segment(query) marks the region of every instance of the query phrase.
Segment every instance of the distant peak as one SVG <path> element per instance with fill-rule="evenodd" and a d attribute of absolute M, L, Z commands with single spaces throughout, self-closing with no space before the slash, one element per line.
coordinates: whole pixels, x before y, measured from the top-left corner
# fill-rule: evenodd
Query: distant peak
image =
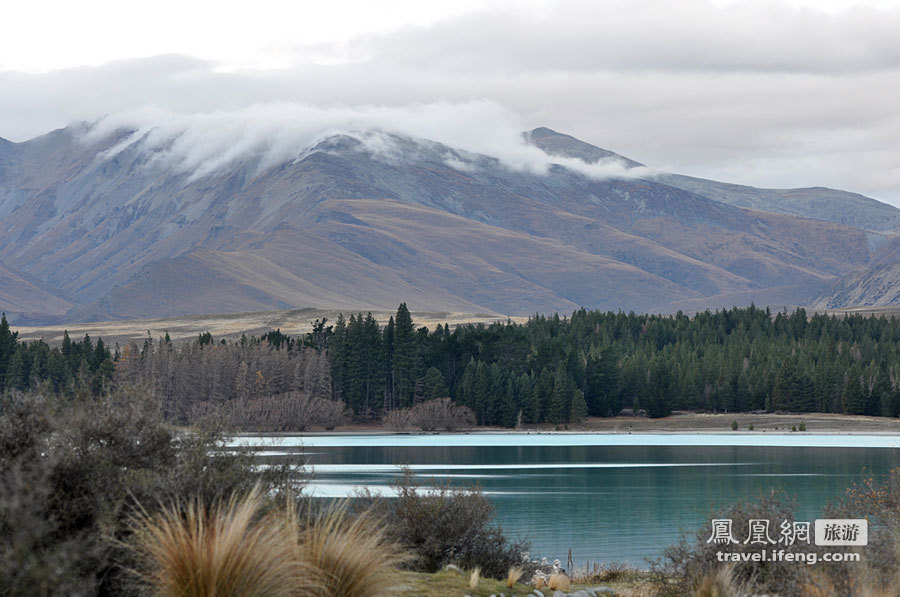
<path fill-rule="evenodd" d="M 531 138 L 540 138 L 553 136 L 557 136 L 570 137 L 569 135 L 565 135 L 547 127 L 537 127 L 526 134 Z"/>
<path fill-rule="evenodd" d="M 640 167 L 645 165 L 614 152 L 598 147 L 580 140 L 570 135 L 564 134 L 546 127 L 538 127 L 530 131 L 524 133 L 526 140 L 550 155 L 581 159 L 586 162 L 591 163 L 607 159 L 615 159 L 624 162 L 629 168 Z"/>

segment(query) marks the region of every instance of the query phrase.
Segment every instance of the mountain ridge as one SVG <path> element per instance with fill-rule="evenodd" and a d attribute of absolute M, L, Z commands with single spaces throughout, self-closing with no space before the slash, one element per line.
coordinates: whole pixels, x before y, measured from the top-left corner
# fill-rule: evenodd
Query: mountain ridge
<path fill-rule="evenodd" d="M 667 310 L 683 304 L 726 306 L 773 297 L 798 303 L 825 290 L 835 280 L 878 262 L 896 246 L 892 235 L 816 220 L 737 207 L 648 177 L 597 178 L 555 165 L 545 173 L 512 170 L 490 156 L 461 151 L 435 142 L 382 133 L 374 145 L 366 136 L 338 134 L 322 138 L 293 160 L 267 165 L 255 156 L 201 176 L 160 165 L 160 154 L 146 151 L 123 131 L 85 140 L 82 125 L 54 132 L 3 152 L 9 165 L 0 179 L 0 261 L 39 280 L 73 300 L 67 317 L 83 320 L 324 306 L 352 309 L 390 308 L 405 300 L 415 309 L 520 314 L 590 307 L 629 310 Z M 525 134 L 545 152 L 585 161 L 620 161 L 630 170 L 642 164 L 544 127 Z M 66 317 L 59 303 L 47 307 L 47 317 Z"/>

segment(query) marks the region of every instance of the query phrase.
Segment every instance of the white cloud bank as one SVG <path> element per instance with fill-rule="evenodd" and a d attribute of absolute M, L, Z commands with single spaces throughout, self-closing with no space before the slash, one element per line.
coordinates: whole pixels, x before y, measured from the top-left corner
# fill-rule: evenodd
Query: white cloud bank
<path fill-rule="evenodd" d="M 404 110 L 408 106 L 467 106 L 487 101 L 500 116 L 482 131 L 473 130 L 454 143 L 453 123 L 441 131 L 416 131 L 459 147 L 476 141 L 485 153 L 501 152 L 508 164 L 531 164 L 536 158 L 520 147 L 491 137 L 492 131 L 549 127 L 664 170 L 763 187 L 827 186 L 859 192 L 900 205 L 900 34 L 900 0 L 532 0 L 525 9 L 472 0 L 464 9 L 445 10 L 439 18 L 415 18 L 396 28 L 388 11 L 378 26 L 354 27 L 366 14 L 341 1 L 324 18 L 324 26 L 307 17 L 293 38 L 293 16 L 258 8 L 242 19 L 243 6 L 225 28 L 187 10 L 167 29 L 163 18 L 152 39 L 176 40 L 164 50 L 173 53 L 42 73 L 0 71 L 0 136 L 20 141 L 79 120 L 95 121 L 100 115 L 154 109 L 164 114 L 198 114 L 207 127 L 229 114 L 269 110 L 257 107 L 297 104 L 328 113 L 360 111 L 346 106 L 380 106 L 362 112 Z M 261 49 L 272 26 L 278 30 L 277 68 L 248 68 L 230 53 L 202 52 L 193 45 L 204 36 L 219 36 L 208 49 L 234 43 L 242 56 L 255 35 Z M 91 14 L 83 17 L 89 35 L 79 30 L 80 3 L 59 22 L 105 47 L 125 44 L 133 22 L 98 28 Z M 19 37 L 42 48 L 53 42 L 41 31 Z M 304 31 L 325 32 L 330 28 L 357 32 L 355 35 L 309 37 Z M 27 55 L 26 46 L 8 41 L 6 56 Z M 203 156 L 208 150 L 199 141 L 189 150 Z M 222 153 L 204 160 L 229 159 Z"/>
<path fill-rule="evenodd" d="M 132 110 L 108 115 L 92 125 L 85 138 L 90 141 L 124 129 L 135 131 L 102 157 L 111 158 L 126 148 L 135 145 L 155 156 L 153 161 L 198 178 L 245 161 L 256 161 L 260 170 L 297 159 L 328 137 L 335 135 L 349 135 L 359 140 L 365 150 L 382 159 L 393 160 L 401 157 L 395 135 L 418 142 L 433 141 L 457 151 L 444 155 L 444 162 L 451 167 L 468 172 L 477 171 L 477 154 L 492 157 L 510 169 L 545 175 L 552 164 L 559 164 L 593 179 L 651 177 L 654 171 L 644 167 L 628 168 L 622 160 L 612 159 L 589 163 L 579 159 L 550 155 L 527 142 L 523 136 L 525 125 L 509 110 L 493 102 L 481 100 L 458 104 L 444 102 L 402 107 L 379 107 L 373 106 L 326 108 L 286 102 L 258 104 L 244 108 L 203 113 L 178 113 L 157 109 Z"/>

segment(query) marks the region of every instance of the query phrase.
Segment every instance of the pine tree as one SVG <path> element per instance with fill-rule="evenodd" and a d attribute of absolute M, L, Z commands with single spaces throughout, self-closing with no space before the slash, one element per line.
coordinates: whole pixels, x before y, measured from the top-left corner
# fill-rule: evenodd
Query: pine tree
<path fill-rule="evenodd" d="M 12 333 L 4 312 L 0 317 L 0 392 L 13 384 L 8 379 L 8 371 L 13 355 L 17 350 L 18 340 L 18 332 Z"/>
<path fill-rule="evenodd" d="M 644 398 L 648 415 L 652 418 L 659 418 L 669 416 L 672 412 L 672 397 L 673 393 L 671 369 L 663 357 L 657 356 L 651 359 L 647 372 L 646 385 L 644 392 Z"/>
<path fill-rule="evenodd" d="M 457 402 L 474 410 L 475 406 L 475 389 L 477 373 L 477 364 L 474 357 L 470 357 L 459 384 L 460 388 L 457 392 Z"/>
<path fill-rule="evenodd" d="M 410 314 L 405 303 L 401 303 L 398 309 L 394 323 L 393 356 L 393 388 L 396 405 L 402 407 L 411 405 L 416 383 L 418 368 L 418 350 L 413 322 Z"/>
<path fill-rule="evenodd" d="M 588 413 L 587 404 L 585 400 L 584 394 L 580 389 L 576 389 L 573 396 L 569 416 L 570 423 L 577 424 L 582 422 L 587 417 Z"/>
<path fill-rule="evenodd" d="M 554 378 L 552 392 L 549 409 L 548 417 L 551 423 L 558 425 L 567 423 L 573 391 L 572 386 L 571 378 L 563 362 L 558 365 Z"/>
<path fill-rule="evenodd" d="M 879 367 L 878 367 L 867 404 L 866 413 L 871 416 L 891 416 L 893 391 L 888 371 L 883 361 Z"/>
<path fill-rule="evenodd" d="M 382 336 L 382 350 L 384 378 L 384 401 L 383 408 L 385 412 L 389 412 L 395 408 L 396 404 L 395 400 L 394 381 L 394 347 L 395 325 L 393 316 L 391 316 Z"/>
<path fill-rule="evenodd" d="M 343 314 L 339 314 L 328 350 L 329 359 L 331 363 L 331 374 L 334 398 L 342 400 L 347 391 L 347 358 L 346 335 L 346 323 Z"/>
<path fill-rule="evenodd" d="M 449 396 L 449 392 L 443 374 L 435 367 L 430 367 L 426 372 L 424 380 L 424 397 L 427 400 Z"/>
<path fill-rule="evenodd" d="M 862 383 L 862 372 L 859 364 L 855 364 L 848 370 L 844 389 L 841 398 L 842 409 L 845 414 L 863 414 L 866 404 L 866 395 L 863 390 Z"/>
<path fill-rule="evenodd" d="M 499 424 L 507 428 L 511 428 L 516 427 L 518 412 L 516 397 L 517 387 L 517 381 L 513 376 L 509 376 L 500 403 L 500 409 Z"/>
<path fill-rule="evenodd" d="M 533 413 L 534 418 L 529 422 L 536 423 L 543 422 L 548 419 L 548 415 L 550 410 L 550 404 L 554 381 L 554 376 L 546 366 L 541 371 L 534 383 L 532 400 L 534 404 Z"/>
<path fill-rule="evenodd" d="M 491 384 L 490 369 L 483 361 L 478 361 L 477 364 L 474 388 L 473 406 L 478 424 L 482 425 L 486 424 L 487 407 L 491 389 Z"/>

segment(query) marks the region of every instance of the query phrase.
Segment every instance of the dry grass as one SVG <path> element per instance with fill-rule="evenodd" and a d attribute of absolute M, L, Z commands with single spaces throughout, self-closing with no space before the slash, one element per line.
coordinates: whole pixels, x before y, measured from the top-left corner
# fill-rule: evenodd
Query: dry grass
<path fill-rule="evenodd" d="M 524 573 L 524 568 L 517 566 L 513 566 L 508 571 L 506 584 L 507 588 L 512 589 L 515 585 L 521 578 Z"/>
<path fill-rule="evenodd" d="M 695 597 L 749 597 L 750 594 L 745 587 L 738 582 L 735 578 L 733 567 L 722 567 L 714 573 L 707 575 L 701 582 L 695 593 Z"/>
<path fill-rule="evenodd" d="M 130 546 L 137 557 L 136 575 L 159 597 L 248 597 L 252 596 L 291 597 L 377 597 L 395 594 L 396 567 L 407 559 L 405 552 L 387 540 L 378 520 L 368 513 L 350 516 L 346 502 L 339 502 L 302 521 L 291 504 L 286 510 L 264 513 L 264 500 L 256 487 L 247 495 L 206 507 L 199 500 L 165 507 L 157 514 L 141 513 L 131 523 L 134 538 Z"/>
<path fill-rule="evenodd" d="M 395 594 L 395 567 L 406 561 L 409 557 L 401 548 L 387 539 L 380 521 L 368 512 L 352 516 L 348 515 L 347 502 L 343 501 L 333 504 L 317 515 L 308 515 L 306 527 L 301 529 L 296 516 L 291 516 L 288 525 L 299 538 L 296 548 L 297 557 L 310 568 L 317 594 L 322 597 L 377 597 Z"/>
<path fill-rule="evenodd" d="M 138 558 L 137 574 L 141 580 L 153 589 L 153 593 L 162 597 L 270 596 L 277 597 L 310 594 L 299 589 L 309 583 L 306 568 L 296 557 L 295 540 L 284 526 L 270 516 L 261 515 L 262 501 L 258 487 L 242 498 L 233 497 L 208 508 L 197 499 L 185 504 L 178 503 L 164 508 L 155 516 L 144 512 L 134 519 L 131 526 L 134 534 L 133 548 Z"/>
<path fill-rule="evenodd" d="M 477 589 L 481 578 L 481 567 L 477 567 L 470 573 L 469 584 L 469 588 L 473 590 Z"/>
<path fill-rule="evenodd" d="M 260 335 L 277 328 L 290 335 L 304 334 L 312 330 L 314 320 L 326 317 L 331 324 L 341 312 L 347 316 L 360 310 L 364 313 L 371 309 L 328 309 L 308 308 L 281 311 L 266 311 L 211 315 L 204 315 L 83 323 L 72 322 L 40 326 L 14 326 L 20 333 L 20 339 L 32 340 L 42 338 L 53 346 L 61 342 L 65 329 L 74 338 L 89 334 L 92 338 L 102 337 L 110 346 L 117 342 L 123 345 L 132 342 L 141 343 L 147 336 L 148 329 L 154 338 L 160 339 L 168 332 L 175 343 L 196 340 L 198 334 L 209 331 L 217 341 L 221 338 L 236 340 L 243 334 Z M 438 324 L 450 323 L 451 328 L 461 324 L 505 322 L 507 317 L 494 314 L 480 314 L 456 312 L 412 312 L 417 327 L 426 326 L 433 330 Z M 370 310 L 382 328 L 396 312 L 385 310 Z M 513 322 L 521 323 L 527 322 L 527 317 L 512 317 Z"/>
<path fill-rule="evenodd" d="M 554 591 L 559 591 L 568 592 L 570 589 L 570 580 L 568 576 L 564 574 L 552 574 L 549 579 L 548 584 L 548 588 Z"/>

